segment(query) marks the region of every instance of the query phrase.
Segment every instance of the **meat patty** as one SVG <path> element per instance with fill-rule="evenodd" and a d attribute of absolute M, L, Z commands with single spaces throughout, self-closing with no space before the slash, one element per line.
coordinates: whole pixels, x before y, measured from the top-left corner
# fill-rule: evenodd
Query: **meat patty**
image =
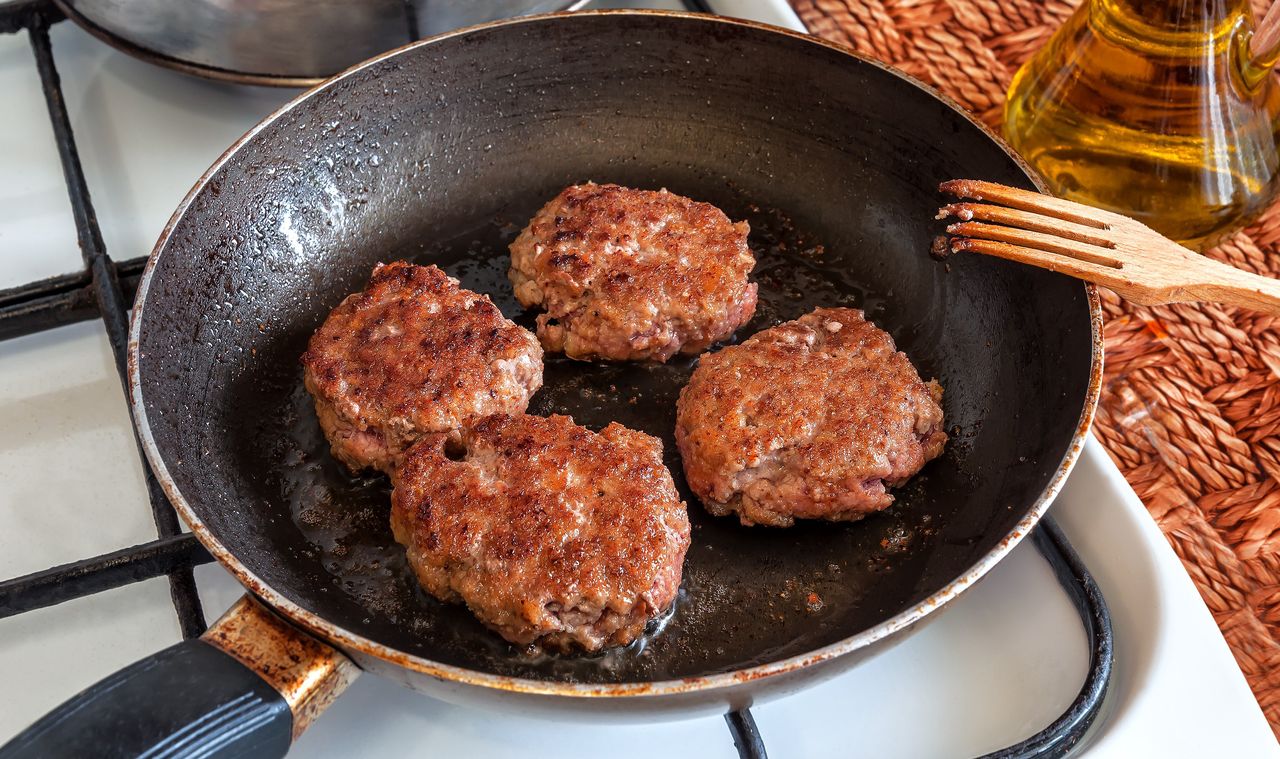
<path fill-rule="evenodd" d="M 747 279 L 756 261 L 747 245 L 748 223 L 733 223 L 717 207 L 667 192 L 629 189 L 618 185 L 589 183 L 569 187 L 544 206 L 510 246 L 512 260 L 509 275 L 519 301 L 526 306 L 546 309 L 537 319 L 537 331 L 544 347 L 576 359 L 641 360 L 665 361 L 678 352 L 696 353 L 729 336 L 754 315 L 758 287 Z"/>
<path fill-rule="evenodd" d="M 690 534 L 687 511 L 662 460 L 661 441 L 613 422 L 598 434 L 574 423 L 568 416 L 493 416 L 464 431 L 456 448 L 440 436 L 425 438 L 410 448 L 393 477 L 392 527 L 424 589 L 441 600 L 464 603 L 485 624 L 516 645 L 538 644 L 547 649 L 592 651 L 628 643 L 642 633 L 647 622 L 668 609 L 677 595 Z"/>
<path fill-rule="evenodd" d="M 678 399 L 676 437 L 688 482 L 710 512 L 720 517 L 736 512 L 743 525 L 791 526 L 797 517 L 851 522 L 886 507 L 894 500 L 887 488 L 901 484 L 941 453 L 948 437 L 943 431 L 942 390 L 936 381 L 923 382 L 905 354 L 897 351 L 891 336 L 866 320 L 861 311 L 845 308 L 820 308 L 794 321 L 769 328 L 736 345 L 704 357 Z"/>
<path fill-rule="evenodd" d="M 365 290 L 345 298 L 313 336 L 302 358 L 305 386 L 315 399 L 317 415 L 335 456 L 357 472 L 368 467 L 388 471 L 402 452 L 424 433 L 448 433 L 456 438 L 460 429 L 491 413 L 521 413 L 542 383 L 542 351 L 533 334 L 506 319 L 488 297 L 461 288 L 438 267 L 395 262 L 377 265 Z"/>

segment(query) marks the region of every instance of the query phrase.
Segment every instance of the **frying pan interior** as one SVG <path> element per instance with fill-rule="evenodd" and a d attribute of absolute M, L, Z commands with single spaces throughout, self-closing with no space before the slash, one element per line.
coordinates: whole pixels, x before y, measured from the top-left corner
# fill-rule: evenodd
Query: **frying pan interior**
<path fill-rule="evenodd" d="M 961 257 L 945 265 L 928 257 L 939 180 L 972 176 L 1029 187 L 1025 173 L 996 143 L 950 107 L 893 73 L 820 44 L 753 27 L 678 16 L 584 15 L 526 21 L 465 33 L 401 52 L 329 84 L 266 124 L 219 165 L 174 221 L 141 304 L 140 386 L 152 435 L 174 484 L 203 524 L 247 569 L 290 600 L 355 634 L 442 663 L 527 678 L 597 682 L 647 681 L 721 672 L 803 653 L 870 628 L 943 587 L 996 547 L 1048 486 L 1066 454 L 1085 404 L 1092 357 L 1087 291 L 1073 280 L 987 258 Z M 298 356 L 327 311 L 363 284 L 375 262 L 401 258 L 438 264 L 528 326 L 505 278 L 507 244 L 532 213 L 563 186 L 591 179 L 673 191 L 711 202 L 751 224 L 762 306 L 739 338 L 822 305 L 855 305 L 888 330 L 926 376 L 940 379 L 951 440 L 945 455 L 902 490 L 891 510 L 853 525 L 809 524 L 787 530 L 749 529 L 707 515 L 686 488 L 694 532 L 680 599 L 660 633 L 624 650 L 587 658 L 547 658 L 514 650 L 459 608 L 437 603 L 416 588 L 388 528 L 388 486 L 384 478 L 351 478 L 330 458 L 301 383 Z M 672 436 L 675 397 L 696 362 L 679 358 L 664 366 L 583 364 L 549 356 L 545 387 L 532 402 L 533 413 L 567 413 L 594 429 L 615 420 L 662 437 L 676 482 L 685 487 Z"/>

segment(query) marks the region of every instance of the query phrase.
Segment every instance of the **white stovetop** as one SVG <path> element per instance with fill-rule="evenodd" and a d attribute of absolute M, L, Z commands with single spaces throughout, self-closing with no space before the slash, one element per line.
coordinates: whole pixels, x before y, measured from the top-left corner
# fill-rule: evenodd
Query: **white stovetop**
<path fill-rule="evenodd" d="M 908 641 L 829 683 L 753 711 L 772 756 L 961 757 L 1002 747 L 1034 733 L 1073 699 L 1085 670 L 1085 642 L 1074 612 L 1036 551 L 1025 542 L 983 582 Z M 1115 680 L 1104 716 L 1086 745 L 1090 757 L 1280 756 L 1280 750 L 1216 627 L 1173 552 L 1100 446 L 1092 441 L 1053 510 L 1104 589 L 1114 616 L 1117 644 Z M 90 322 L 0 344 L 0 577 L 10 577 L 154 539 L 124 401 L 100 324 Z M 211 161 L 248 127 L 294 93 L 208 83 L 135 62 L 63 22 L 51 33 L 79 146 L 108 250 L 119 261 L 148 252 L 175 205 Z M 722 721 L 716 718 L 636 727 L 555 724 L 454 707 L 365 676 L 296 744 L 294 757 L 439 755 L 504 756 L 599 756 L 683 756 L 732 757 L 736 753 Z M 157 579 L 0 621 L 0 743 L 81 687 L 179 638 L 164 579 Z M 0 37 L 0 89 L 9 105 L 0 138 L 0 288 L 80 268 L 74 230 L 28 42 L 21 35 Z M 215 564 L 196 570 L 208 617 L 214 618 L 239 595 L 238 586 Z M 722 0 L 719 12 L 792 25 L 798 23 L 782 0 Z"/>

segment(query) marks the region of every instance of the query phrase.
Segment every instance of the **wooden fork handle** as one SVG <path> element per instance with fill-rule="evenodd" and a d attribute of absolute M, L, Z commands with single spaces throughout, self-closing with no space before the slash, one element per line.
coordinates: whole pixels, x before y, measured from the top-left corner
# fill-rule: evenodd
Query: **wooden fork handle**
<path fill-rule="evenodd" d="M 1185 300 L 1217 302 L 1240 307 L 1280 317 L 1280 281 L 1241 270 L 1214 260 L 1205 258 L 1198 274 L 1202 272 L 1205 276 L 1196 278 L 1202 281 L 1190 283 L 1184 289 L 1188 296 Z"/>

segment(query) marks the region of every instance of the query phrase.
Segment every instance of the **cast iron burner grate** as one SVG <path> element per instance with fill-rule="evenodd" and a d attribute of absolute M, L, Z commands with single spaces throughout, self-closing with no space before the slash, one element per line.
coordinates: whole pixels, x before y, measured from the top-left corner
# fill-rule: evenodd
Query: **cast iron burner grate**
<path fill-rule="evenodd" d="M 68 190 L 84 266 L 81 272 L 54 277 L 0 291 L 0 341 L 94 318 L 102 318 L 125 392 L 129 308 L 146 261 L 145 256 L 117 263 L 107 255 L 81 166 L 50 43 L 49 28 L 64 17 L 51 0 L 18 0 L 0 6 L 0 34 L 28 32 Z M 184 639 L 199 636 L 207 627 L 193 576 L 193 567 L 213 559 L 191 534 L 182 532 L 178 519 L 143 457 L 145 480 L 158 536 L 157 540 L 0 582 L 0 619 L 154 577 L 168 576 L 172 601 Z M 1090 667 L 1084 686 L 1067 711 L 1042 731 L 1018 744 L 985 756 L 1003 759 L 1064 756 L 1079 742 L 1099 713 L 1112 671 L 1113 639 L 1110 618 L 1101 592 L 1053 519 L 1045 518 L 1032 536 L 1034 544 L 1048 562 L 1078 611 L 1090 642 Z M 725 715 L 738 754 L 747 758 L 766 758 L 766 748 L 748 708 Z M 683 0 L 691 11 L 712 12 L 703 0 Z"/>

